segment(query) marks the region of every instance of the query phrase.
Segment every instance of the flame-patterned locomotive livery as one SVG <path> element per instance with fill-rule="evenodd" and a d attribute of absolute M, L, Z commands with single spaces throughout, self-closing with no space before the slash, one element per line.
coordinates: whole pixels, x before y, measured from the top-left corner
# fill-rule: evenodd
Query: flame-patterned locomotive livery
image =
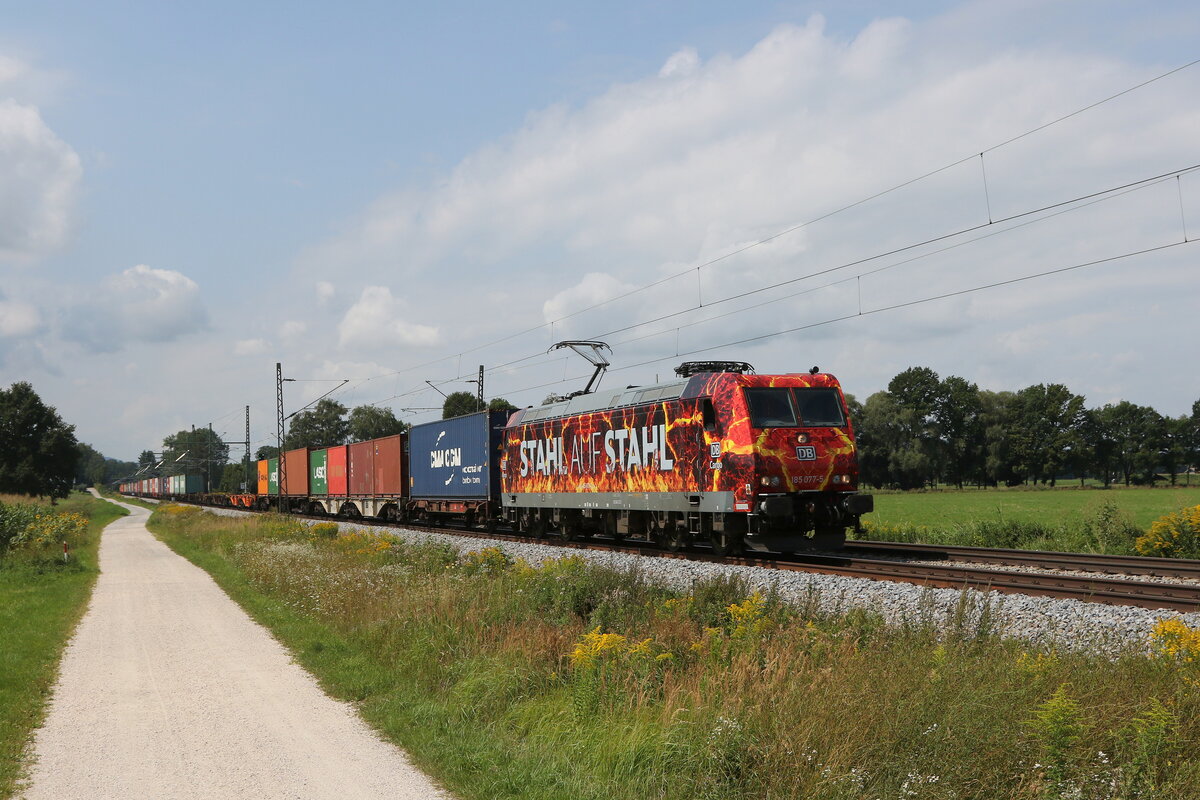
<path fill-rule="evenodd" d="M 826 373 L 757 375 L 734 372 L 704 372 L 667 384 L 596 393 L 514 413 L 505 429 L 501 469 L 504 516 L 511 524 L 536 536 L 554 527 L 566 538 L 592 534 L 647 537 L 673 549 L 692 541 L 708 541 L 721 554 L 747 545 L 781 551 L 842 545 L 846 529 L 872 508 L 872 496 L 857 493 L 857 463 L 853 431 L 838 381 Z"/>
<path fill-rule="evenodd" d="M 504 523 L 538 538 L 551 532 L 568 539 L 593 535 L 646 538 L 674 550 L 693 542 L 709 543 L 719 555 L 747 548 L 783 551 L 843 545 L 845 532 L 873 507 L 871 495 L 858 494 L 856 450 L 851 422 L 837 379 L 826 373 L 755 375 L 749 365 L 707 362 L 680 367 L 681 379 L 656 385 L 576 394 L 569 399 L 512 413 L 489 411 L 414 426 L 408 433 L 320 449 L 301 448 L 258 463 L 256 491 L 240 495 L 204 493 L 198 482 L 154 479 L 122 485 L 122 491 L 262 510 L 435 523 L 447 521 L 490 529 Z"/>

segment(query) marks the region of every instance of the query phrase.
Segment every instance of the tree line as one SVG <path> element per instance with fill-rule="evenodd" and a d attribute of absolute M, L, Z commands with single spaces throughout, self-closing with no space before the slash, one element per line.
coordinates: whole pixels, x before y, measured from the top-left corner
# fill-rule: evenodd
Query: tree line
<path fill-rule="evenodd" d="M 1177 475 L 1200 463 L 1200 400 L 1193 404 L 1191 415 L 1171 418 L 1151 408 L 1126 401 L 1087 409 L 1084 398 L 1061 384 L 1038 384 L 1016 391 L 989 392 L 958 376 L 940 377 L 928 367 L 911 367 L 893 377 L 886 390 L 870 395 L 864 404 L 847 395 L 859 450 L 860 479 L 871 486 L 910 489 L 936 485 L 1014 486 L 1029 483 L 1054 485 L 1060 478 L 1093 478 L 1104 483 L 1151 484 L 1163 473 L 1173 485 Z"/>

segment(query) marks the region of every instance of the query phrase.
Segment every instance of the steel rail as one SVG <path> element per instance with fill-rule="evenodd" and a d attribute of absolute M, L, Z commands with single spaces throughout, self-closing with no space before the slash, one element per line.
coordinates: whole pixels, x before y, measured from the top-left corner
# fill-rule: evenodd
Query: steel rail
<path fill-rule="evenodd" d="M 1200 560 L 1137 556 L 1123 556 L 962 546 L 858 540 L 851 540 L 846 543 L 846 552 L 864 554 L 893 554 L 908 557 L 918 554 L 933 560 L 1011 565 L 1117 574 L 1180 578 L 1200 580 Z"/>

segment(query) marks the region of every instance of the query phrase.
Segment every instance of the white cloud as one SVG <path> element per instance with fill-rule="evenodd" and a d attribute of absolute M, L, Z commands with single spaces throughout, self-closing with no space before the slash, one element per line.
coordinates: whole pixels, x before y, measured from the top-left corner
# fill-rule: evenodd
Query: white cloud
<path fill-rule="evenodd" d="M 286 341 L 294 342 L 300 339 L 308 331 L 308 326 L 306 322 L 297 320 L 290 320 L 285 322 L 279 327 L 279 336 Z"/>
<path fill-rule="evenodd" d="M 0 258 L 23 260 L 39 257 L 62 245 L 68 234 L 82 168 L 79 156 L 46 125 L 37 108 L 9 98 L 0 100 Z M 12 71 L 13 66 L 0 63 L 0 70 Z"/>
<path fill-rule="evenodd" d="M 685 47 L 670 56 L 658 73 L 660 77 L 666 78 L 687 76 L 695 72 L 700 67 L 700 58 L 698 52 L 693 47 Z"/>
<path fill-rule="evenodd" d="M 348 310 L 338 326 L 340 347 L 360 347 L 366 349 L 386 349 L 400 345 L 425 347 L 440 343 L 440 336 L 437 328 L 412 321 L 404 303 L 394 297 L 387 286 L 367 286 L 363 291 L 358 301 Z"/>
<path fill-rule="evenodd" d="M 11 57 L 0 55 L 0 86 L 11 83 L 28 73 L 29 69 L 28 65 L 23 62 Z"/>
<path fill-rule="evenodd" d="M 105 279 L 98 288 L 86 290 L 77 287 L 71 293 L 62 310 L 62 336 L 94 352 L 115 352 L 134 342 L 163 344 L 209 328 L 209 318 L 197 284 L 179 271 L 137 265 Z"/>
<path fill-rule="evenodd" d="M 315 285 L 315 289 L 318 300 L 324 303 L 334 297 L 336 290 L 332 283 L 325 281 L 318 281 Z"/>
<path fill-rule="evenodd" d="M 32 335 L 40 329 L 42 324 L 42 318 L 36 307 L 29 304 L 19 301 L 5 299 L 3 294 L 0 294 L 0 337 L 24 337 Z"/>
<path fill-rule="evenodd" d="M 201 300 L 198 285 L 190 278 L 177 271 L 138 265 L 106 280 L 106 287 L 122 318 L 130 336 L 148 341 L 170 340 L 207 327 L 207 312 Z"/>
<path fill-rule="evenodd" d="M 240 356 L 251 356 L 262 355 L 269 351 L 270 347 L 269 343 L 263 339 L 257 338 L 255 339 L 239 340 L 234 345 L 234 354 Z"/>
<path fill-rule="evenodd" d="M 609 275 L 601 273 L 587 273 L 576 286 L 563 290 L 546 301 L 543 305 L 543 318 L 548 322 L 559 319 L 567 315 L 612 299 L 635 288 L 632 284 L 624 283 Z"/>
<path fill-rule="evenodd" d="M 1104 335 L 1099 322 L 1119 307 L 1139 304 L 1172 283 L 1183 286 L 1161 318 L 1175 320 L 1197 284 L 1182 267 L 1157 260 L 1075 273 L 858 318 L 856 314 L 1152 246 L 1178 234 L 1178 202 L 1165 185 L 997 236 L 1000 226 L 979 231 L 989 237 L 939 253 L 958 239 L 880 259 L 862 259 L 953 231 L 1192 163 L 1200 113 L 1184 101 L 1200 77 L 1186 72 L 986 154 L 987 192 L 977 158 L 861 204 L 862 199 L 1000 142 L 1153 76 L 1160 69 L 1053 46 L 943 46 L 948 39 L 972 35 L 972 16 L 933 21 L 877 20 L 849 39 L 828 33 L 820 16 L 803 25 L 780 25 L 744 53 L 703 56 L 692 47 L 679 48 L 655 73 L 608 89 L 576 107 L 556 105 L 532 113 L 513 135 L 481 147 L 428 187 L 410 186 L 379 198 L 346 233 L 303 255 L 297 268 L 315 281 L 332 262 L 379 284 L 403 275 L 406 297 L 455 298 L 436 304 L 456 321 L 440 331 L 451 347 L 470 347 L 526 329 L 532 331 L 480 357 L 498 364 L 538 352 L 553 338 L 609 336 L 616 366 L 843 318 L 850 319 L 729 348 L 730 354 L 788 369 L 812 360 L 877 386 L 905 367 L 926 362 L 945 374 L 1014 376 L 1051 357 L 1035 344 L 1047 319 L 1076 320 L 1053 329 L 1057 348 L 1069 350 Z M 370 289 L 338 328 L 343 348 L 377 341 L 394 321 L 412 319 Z M 653 283 L 660 284 L 538 331 L 536 326 Z M 1184 177 L 1184 207 L 1200 209 L 1200 181 Z M 791 278 L 796 282 L 738 300 L 729 299 Z M 1084 368 L 1064 357 L 1059 381 Z M 532 368 L 512 379 L 534 385 Z M 652 325 L 623 330 L 633 323 L 662 318 Z"/>

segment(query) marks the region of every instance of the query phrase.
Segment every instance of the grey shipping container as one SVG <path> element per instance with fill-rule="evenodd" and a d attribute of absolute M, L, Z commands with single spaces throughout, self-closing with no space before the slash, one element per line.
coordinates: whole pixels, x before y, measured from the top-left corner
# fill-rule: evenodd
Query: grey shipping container
<path fill-rule="evenodd" d="M 487 411 L 415 426 L 409 431 L 409 466 L 411 478 L 411 497 L 416 498 L 497 498 L 500 490 L 498 465 L 501 454 L 503 428 L 508 416 L 506 411 Z"/>

